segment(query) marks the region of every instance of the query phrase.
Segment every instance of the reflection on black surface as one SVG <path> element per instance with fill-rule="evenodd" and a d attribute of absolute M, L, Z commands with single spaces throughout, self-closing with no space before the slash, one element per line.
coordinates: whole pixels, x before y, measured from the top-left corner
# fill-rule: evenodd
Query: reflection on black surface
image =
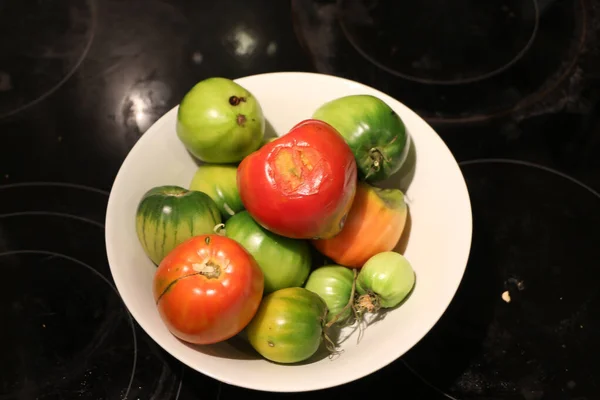
<path fill-rule="evenodd" d="M 600 391 L 594 380 L 600 373 L 595 357 L 600 351 L 600 344 L 596 339 L 600 324 L 593 311 L 600 307 L 600 298 L 595 277 L 595 245 L 600 239 L 600 196 L 566 178 L 532 165 L 483 161 L 463 166 L 473 205 L 474 227 L 473 244 L 467 272 L 456 297 L 447 312 L 426 338 L 403 358 L 407 363 L 432 384 L 460 399 L 535 399 L 574 398 L 578 396 L 599 397 Z"/>
<path fill-rule="evenodd" d="M 95 7 L 94 0 L 48 0 L 44 1 L 32 0 L 0 2 L 0 118 L 13 114 L 45 98 L 66 81 L 75 71 L 84 59 L 91 44 L 95 29 Z"/>
<path fill-rule="evenodd" d="M 542 161 L 561 169 L 566 168 L 599 186 L 597 101 L 599 8 L 587 0 L 537 1 L 541 17 L 534 43 L 521 59 L 500 74 L 467 85 L 420 84 L 413 79 L 471 79 L 506 64 L 529 38 L 532 0 L 497 2 L 402 2 L 398 25 L 388 19 L 396 5 L 390 1 L 344 1 L 346 13 L 340 14 L 336 0 L 294 0 L 290 3 L 267 0 L 201 2 L 184 0 L 0 1 L 0 183 L 47 180 L 46 186 L 0 187 L 1 213 L 29 212 L 0 218 L 0 251 L 43 250 L 80 260 L 110 280 L 101 226 L 106 206 L 105 194 L 50 183 L 54 181 L 76 182 L 108 190 L 125 155 L 154 121 L 176 104 L 195 82 L 210 76 L 238 77 L 271 71 L 312 69 L 355 79 L 384 90 L 434 122 L 473 122 L 510 111 L 518 114 L 510 124 L 494 122 L 469 131 L 461 124 L 454 135 L 439 131 L 458 159 L 504 155 Z M 597 353 L 598 304 L 589 262 L 594 259 L 591 244 L 597 242 L 597 200 L 581 187 L 550 173 L 521 166 L 481 164 L 464 166 L 476 218 L 471 260 L 463 286 L 453 306 L 427 339 L 405 357 L 409 365 L 434 385 L 460 399 L 554 399 L 597 398 L 599 372 L 590 355 Z M 223 385 L 187 368 L 181 385 L 182 365 L 157 346 L 134 322 L 134 336 L 123 306 L 110 286 L 84 265 L 46 253 L 12 253 L 0 257 L 6 285 L 0 307 L 7 328 L 0 329 L 4 355 L 0 363 L 0 400 L 11 400 L 63 398 L 122 399 L 131 379 L 135 336 L 137 345 L 136 369 L 127 399 L 196 400 L 282 397 Z M 390 388 L 409 399 L 438 400 L 446 397 L 423 383 L 399 361 L 367 377 L 335 389 L 286 397 L 368 397 Z M 386 71 L 361 54 L 357 47 L 379 63 L 413 77 L 408 80 Z M 362 22 L 370 19 L 382 26 L 383 37 Z M 66 380 L 47 367 L 60 360 Z M 500 298 L 506 289 L 512 294 L 510 304 Z M 57 376 L 60 380 L 43 393 L 46 383 Z M 468 4 L 463 14 L 450 7 Z M 487 48 L 481 38 L 496 37 Z M 428 31 L 406 35 L 423 25 Z M 86 293 L 76 305 L 72 299 Z"/>
<path fill-rule="evenodd" d="M 392 0 L 341 0 L 339 4 L 340 22 L 345 34 L 358 51 L 372 62 L 389 72 L 405 78 L 428 83 L 463 83 L 484 79 L 500 72 L 516 62 L 527 50 L 533 41 L 537 32 L 539 16 L 536 0 L 462 0 L 458 1 L 430 0 L 411 2 L 400 2 Z"/>
<path fill-rule="evenodd" d="M 431 123 L 473 123 L 514 112 L 544 101 L 560 104 L 571 86 L 578 87 L 582 78 L 575 67 L 584 48 L 596 46 L 591 30 L 596 20 L 586 0 L 544 2 L 529 0 L 491 1 L 481 2 L 462 0 L 458 2 L 429 0 L 422 2 L 396 2 L 392 0 L 362 0 L 316 1 L 292 0 L 293 19 L 297 35 L 319 72 L 343 76 L 372 86 L 389 94 L 413 109 Z"/>

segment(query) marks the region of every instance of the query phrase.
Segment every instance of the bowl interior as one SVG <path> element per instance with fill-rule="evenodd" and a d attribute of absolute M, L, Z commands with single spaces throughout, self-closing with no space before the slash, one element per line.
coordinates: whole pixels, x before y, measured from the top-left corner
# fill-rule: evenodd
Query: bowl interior
<path fill-rule="evenodd" d="M 406 247 L 405 254 L 415 270 L 417 278 L 415 289 L 406 302 L 366 328 L 359 343 L 357 331 L 348 336 L 353 327 L 345 328 L 342 337 L 347 337 L 341 344 L 342 353 L 332 358 L 319 353 L 309 361 L 296 365 L 280 365 L 263 360 L 240 340 L 209 346 L 191 346 L 175 338 L 162 323 L 154 303 L 151 290 L 155 267 L 144 253 L 136 236 L 134 218 L 139 199 L 150 187 L 172 184 L 188 187 L 197 165 L 176 136 L 175 127 L 177 107 L 171 110 L 152 126 L 136 144 L 123 163 L 112 188 L 106 218 L 106 247 L 112 275 L 123 300 L 135 319 L 157 343 L 185 364 L 207 375 L 227 383 L 254 389 L 273 391 L 307 391 L 339 385 L 359 378 L 377 370 L 398 358 L 420 340 L 438 320 L 452 299 L 464 273 L 471 243 L 471 211 L 467 188 L 457 163 L 443 142 L 431 128 L 411 110 L 387 95 L 358 83 L 326 75 L 303 73 L 273 73 L 240 78 L 237 82 L 252 92 L 260 102 L 267 120 L 267 135 L 282 135 L 298 122 L 311 116 L 314 110 L 326 101 L 350 94 L 370 94 L 381 98 L 403 118 L 411 139 L 411 153 L 402 171 L 386 181 L 385 186 L 402 188 L 406 193 L 411 219 L 409 234 L 400 246 Z"/>

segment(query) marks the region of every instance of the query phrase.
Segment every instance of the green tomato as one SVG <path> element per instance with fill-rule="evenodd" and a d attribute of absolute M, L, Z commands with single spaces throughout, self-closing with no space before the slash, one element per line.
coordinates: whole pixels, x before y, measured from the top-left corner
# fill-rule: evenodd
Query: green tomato
<path fill-rule="evenodd" d="M 145 252 L 154 263 L 158 265 L 171 250 L 184 241 L 194 236 L 213 233 L 215 226 L 222 222 L 221 216 L 218 207 L 207 194 L 196 191 L 192 191 L 176 186 L 158 186 L 146 192 L 140 201 L 136 213 L 136 232 L 139 240 Z"/>
<path fill-rule="evenodd" d="M 370 182 L 377 182 L 387 178 L 399 170 L 407 158 L 409 147 L 409 139 L 403 122 L 399 115 L 383 101 L 376 97 L 369 95 L 350 95 L 333 100 L 324 104 L 314 112 L 313 118 L 327 122 L 342 134 L 354 153 L 357 164 L 360 179 Z"/>
<path fill-rule="evenodd" d="M 285 288 L 302 286 L 309 274 L 311 266 L 311 255 L 310 246 L 307 241 L 289 238 L 277 235 L 260 226 L 251 216 L 247 210 L 230 217 L 225 226 L 225 235 L 239 243 L 254 257 L 263 272 L 264 278 L 264 292 L 268 293 Z"/>
<path fill-rule="evenodd" d="M 218 207 L 224 220 L 243 210 L 244 207 L 241 201 L 237 187 L 237 167 L 234 165 L 203 164 L 198 168 L 190 184 L 190 190 L 200 191 L 205 193 L 211 197 Z"/>
<path fill-rule="evenodd" d="M 327 265 L 318 268 L 311 272 L 305 285 L 305 288 L 319 295 L 325 302 L 329 310 L 327 323 L 337 317 L 336 323 L 341 323 L 348 319 L 352 313 L 352 308 L 345 309 L 353 295 L 354 272 L 350 269 L 339 265 Z"/>
<path fill-rule="evenodd" d="M 185 95 L 178 109 L 176 130 L 179 138 L 190 153 L 200 160 L 209 163 L 232 163 L 239 162 L 246 156 L 259 148 L 263 139 L 265 127 L 265 121 L 261 107 L 255 97 L 247 90 L 233 81 L 225 78 L 213 77 L 199 82 Z"/>
<path fill-rule="evenodd" d="M 363 311 L 372 312 L 376 311 L 380 308 L 391 308 L 396 306 L 402 302 L 412 290 L 415 284 L 416 276 L 408 260 L 402 255 L 396 252 L 390 251 L 377 254 L 370 258 L 361 269 L 358 275 L 356 283 L 356 290 L 361 295 L 357 301 L 357 308 Z"/>
<path fill-rule="evenodd" d="M 324 326 L 327 316 L 327 307 L 324 301 L 316 294 L 303 288 L 295 287 L 278 290 L 264 297 L 254 317 L 246 328 L 248 339 L 253 348 L 266 359 L 280 363 L 294 363 L 306 360 L 315 354 L 322 342 Z"/>

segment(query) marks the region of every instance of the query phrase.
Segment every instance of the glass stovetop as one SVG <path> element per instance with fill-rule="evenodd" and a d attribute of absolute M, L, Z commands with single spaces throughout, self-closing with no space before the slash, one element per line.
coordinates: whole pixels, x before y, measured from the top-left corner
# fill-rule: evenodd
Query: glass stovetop
<path fill-rule="evenodd" d="M 279 398 L 276 394 L 253 392 L 217 382 L 183 366 L 155 344 L 129 315 L 114 286 L 106 260 L 103 225 L 108 193 L 118 168 L 131 147 L 156 119 L 175 105 L 194 82 L 210 76 L 236 77 L 273 71 L 315 71 L 354 79 L 385 91 L 418 112 L 436 129 L 458 160 L 468 185 L 473 209 L 474 231 L 471 255 L 464 280 L 452 304 L 434 329 L 404 357 L 373 375 L 338 388 L 296 396 L 368 396 L 393 388 L 409 399 L 508 400 L 599 399 L 600 307 L 594 245 L 600 242 L 600 48 L 600 2 L 596 0 L 476 0 L 402 2 L 377 0 L 212 1 L 208 2 L 143 0 L 27 0 L 0 2 L 0 206 L 0 270 L 4 272 L 6 288 L 0 295 L 2 357 L 0 361 L 0 400 L 106 399 L 194 399 Z"/>

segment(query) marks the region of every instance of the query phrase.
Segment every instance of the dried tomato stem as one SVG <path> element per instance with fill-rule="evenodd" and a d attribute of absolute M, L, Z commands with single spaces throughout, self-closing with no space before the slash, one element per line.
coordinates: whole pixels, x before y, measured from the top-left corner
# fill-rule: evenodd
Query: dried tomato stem
<path fill-rule="evenodd" d="M 378 295 L 371 291 L 370 291 L 358 297 L 355 304 L 355 308 L 360 316 L 366 312 L 370 313 L 374 313 L 378 311 L 381 307 Z"/>

